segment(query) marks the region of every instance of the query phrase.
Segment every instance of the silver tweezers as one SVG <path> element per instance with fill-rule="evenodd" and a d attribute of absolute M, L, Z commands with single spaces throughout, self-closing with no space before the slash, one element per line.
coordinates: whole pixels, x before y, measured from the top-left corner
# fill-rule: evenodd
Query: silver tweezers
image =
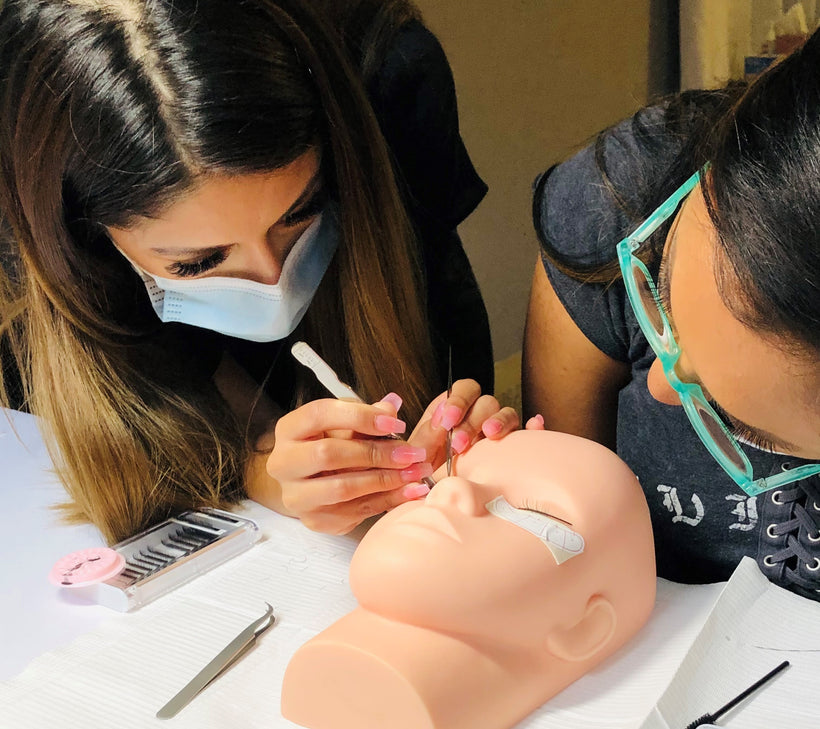
<path fill-rule="evenodd" d="M 267 609 L 265 614 L 253 622 L 243 630 L 168 702 L 157 712 L 156 717 L 162 719 L 172 718 L 212 681 L 222 674 L 249 650 L 253 647 L 257 639 L 261 634 L 275 623 L 272 606 L 265 602 Z"/>
<path fill-rule="evenodd" d="M 452 444 L 453 430 L 452 428 L 447 432 L 446 443 L 446 473 L 448 477 L 452 475 L 452 467 L 453 455 Z M 449 399 L 452 393 L 453 380 L 452 367 L 452 347 L 450 346 L 448 350 L 448 364 L 447 387 L 447 399 Z"/>

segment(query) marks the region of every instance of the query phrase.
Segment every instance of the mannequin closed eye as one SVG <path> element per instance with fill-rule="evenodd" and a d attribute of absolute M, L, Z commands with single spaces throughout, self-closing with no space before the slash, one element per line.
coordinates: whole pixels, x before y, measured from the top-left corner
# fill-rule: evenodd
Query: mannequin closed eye
<path fill-rule="evenodd" d="M 535 536 L 547 546 L 559 564 L 573 556 L 583 552 L 585 545 L 583 537 L 571 529 L 567 521 L 557 519 L 545 513 L 527 508 L 518 508 L 511 505 L 503 496 L 499 496 L 486 504 L 486 508 L 491 514 L 511 523 Z"/>
<path fill-rule="evenodd" d="M 525 499 L 521 505 L 514 507 L 520 510 L 530 511 L 550 518 L 572 527 L 572 522 L 553 513 L 554 508 L 528 499 Z"/>

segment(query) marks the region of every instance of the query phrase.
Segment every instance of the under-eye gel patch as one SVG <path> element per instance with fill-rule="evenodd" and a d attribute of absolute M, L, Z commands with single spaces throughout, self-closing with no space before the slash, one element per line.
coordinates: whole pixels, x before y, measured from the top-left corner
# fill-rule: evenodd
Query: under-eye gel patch
<path fill-rule="evenodd" d="M 549 549 L 558 564 L 563 562 L 583 552 L 585 545 L 583 537 L 563 523 L 550 516 L 533 510 L 516 508 L 509 504 L 503 496 L 499 496 L 485 505 L 488 512 L 526 530 L 541 540 Z"/>

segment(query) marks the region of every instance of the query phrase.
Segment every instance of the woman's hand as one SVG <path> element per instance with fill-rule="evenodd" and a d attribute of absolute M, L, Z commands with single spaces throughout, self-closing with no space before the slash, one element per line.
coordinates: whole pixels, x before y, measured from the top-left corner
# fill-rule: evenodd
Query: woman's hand
<path fill-rule="evenodd" d="M 375 405 L 332 399 L 316 400 L 280 417 L 274 431 L 275 443 L 266 463 L 267 474 L 278 483 L 281 493 L 281 511 L 298 518 L 311 530 L 337 534 L 347 533 L 368 517 L 379 514 L 426 492 L 426 487 L 418 487 L 418 481 L 434 472 L 424 446 L 386 437 L 404 432 L 406 424 L 395 417 L 402 400 L 392 393 Z"/>
<path fill-rule="evenodd" d="M 451 428 L 453 432 L 451 444 L 454 454 L 462 454 L 480 438 L 499 439 L 520 427 L 519 414 L 511 407 L 501 407 L 496 398 L 490 395 L 482 395 L 479 384 L 471 379 L 454 381 L 450 397 L 445 391 L 431 402 L 408 440 L 411 444 L 424 448 L 433 467 L 437 468 L 445 461 L 447 433 Z"/>

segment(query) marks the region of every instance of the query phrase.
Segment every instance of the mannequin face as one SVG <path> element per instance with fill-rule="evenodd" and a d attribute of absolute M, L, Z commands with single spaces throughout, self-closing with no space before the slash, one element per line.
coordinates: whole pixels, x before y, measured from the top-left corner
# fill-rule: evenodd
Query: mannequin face
<path fill-rule="evenodd" d="M 596 467 L 601 447 L 576 438 L 571 442 L 582 450 L 556 459 L 544 450 L 545 443 L 554 443 L 556 434 L 540 432 L 520 437 L 518 433 L 493 443 L 480 443 L 457 461 L 456 476 L 440 479 L 425 501 L 406 503 L 390 512 L 373 526 L 354 555 L 350 573 L 353 590 L 362 607 L 401 622 L 447 631 L 492 637 L 495 631 L 503 629 L 505 640 L 532 640 L 549 633 L 552 625 L 572 623 L 580 617 L 590 596 L 609 579 L 617 579 L 618 568 L 601 569 L 602 563 L 586 554 L 600 542 L 605 505 L 599 497 L 607 488 L 609 455 Z M 488 512 L 486 504 L 502 495 L 511 506 L 545 512 L 563 521 L 587 543 L 582 553 L 559 564 L 546 544 L 530 531 Z M 628 472 L 630 488 L 637 486 Z"/>
<path fill-rule="evenodd" d="M 350 563 L 350 585 L 360 605 L 298 650 L 288 667 L 283 684 L 282 709 L 285 716 L 307 727 L 379 728 L 383 726 L 495 729 L 511 726 L 610 655 L 643 626 L 654 604 L 656 582 L 652 532 L 648 509 L 636 477 L 616 455 L 597 443 L 560 432 L 518 430 L 498 441 L 482 440 L 454 461 L 454 475 L 448 478 L 439 468 L 437 483 L 424 501 L 405 503 L 382 517 L 363 538 Z M 517 524 L 490 512 L 485 506 L 501 496 L 514 508 L 539 508 L 570 522 L 584 548 L 560 563 L 543 540 L 542 518 L 530 510 L 522 515 L 532 523 Z"/>
<path fill-rule="evenodd" d="M 456 477 L 441 479 L 426 500 L 404 504 L 383 517 L 365 538 L 354 556 L 351 566 L 351 581 L 357 598 L 363 607 L 399 621 L 443 630 L 481 634 L 489 631 L 488 617 L 494 613 L 520 612 L 524 604 L 515 605 L 514 596 L 527 595 L 537 598 L 532 602 L 552 601 L 553 582 L 564 565 L 558 565 L 547 547 L 536 537 L 523 529 L 488 512 L 484 504 L 503 493 L 500 487 L 487 486 Z"/>

